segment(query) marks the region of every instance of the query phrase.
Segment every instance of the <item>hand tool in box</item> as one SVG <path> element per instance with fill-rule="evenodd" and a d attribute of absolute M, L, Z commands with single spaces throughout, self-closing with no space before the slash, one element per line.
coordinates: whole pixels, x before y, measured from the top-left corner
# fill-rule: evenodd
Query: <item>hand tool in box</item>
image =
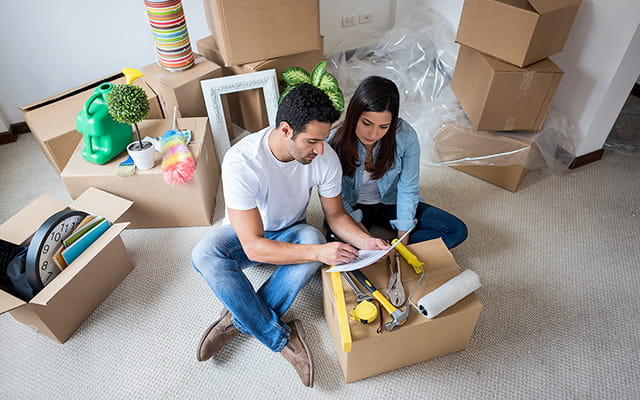
<path fill-rule="evenodd" d="M 380 292 L 367 278 L 361 270 L 355 270 L 351 271 L 353 275 L 372 295 L 385 309 L 392 317 L 392 321 L 385 324 L 385 328 L 389 331 L 391 331 L 396 327 L 402 325 L 408 320 L 409 308 L 405 308 L 405 311 L 401 311 L 391 304 Z"/>
<path fill-rule="evenodd" d="M 399 307 L 403 305 L 405 301 L 405 293 L 404 288 L 402 284 L 400 268 L 399 257 L 398 252 L 395 252 L 395 269 L 392 265 L 390 256 L 387 257 L 387 264 L 389 271 L 389 278 L 386 290 L 389 300 L 395 307 Z"/>
<path fill-rule="evenodd" d="M 378 309 L 371 301 L 373 298 L 361 291 L 355 282 L 351 278 L 347 272 L 341 272 L 341 275 L 353 290 L 356 296 L 357 305 L 350 313 L 353 319 L 364 324 L 374 321 L 378 315 Z"/>

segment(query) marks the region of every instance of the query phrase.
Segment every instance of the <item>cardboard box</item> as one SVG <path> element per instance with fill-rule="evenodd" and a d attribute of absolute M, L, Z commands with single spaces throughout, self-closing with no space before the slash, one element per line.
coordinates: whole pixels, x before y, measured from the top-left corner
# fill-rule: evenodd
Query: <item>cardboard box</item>
<path fill-rule="evenodd" d="M 319 18 L 319 0 L 263 0 L 258 2 L 249 0 L 204 0 L 204 7 L 208 26 L 215 39 L 225 66 L 237 65 L 320 49 L 322 45 Z M 283 22 L 286 19 L 294 24 Z"/>
<path fill-rule="evenodd" d="M 247 91 L 234 93 L 228 95 L 231 120 L 237 125 L 250 132 L 256 132 L 268 125 L 268 118 L 261 88 Z M 283 71 L 293 66 L 297 66 L 311 72 L 314 66 L 323 60 L 323 47 L 317 50 L 259 61 L 240 65 L 236 65 L 225 68 L 225 75 L 235 75 L 260 71 L 271 69 L 275 69 L 279 83 Z M 197 41 L 198 51 L 215 62 L 219 59 L 220 55 L 213 36 L 209 36 Z M 285 89 L 281 85 L 280 92 Z"/>
<path fill-rule="evenodd" d="M 562 70 L 548 58 L 524 68 L 519 68 L 467 47 L 461 46 L 452 80 L 451 87 L 462 107 L 476 129 L 483 130 L 514 131 L 537 131 L 541 129 L 563 74 Z"/>
<path fill-rule="evenodd" d="M 34 137 L 49 160 L 56 170 L 60 173 L 70 158 L 82 136 L 76 129 L 76 118 L 93 92 L 95 88 L 106 82 L 117 84 L 125 84 L 125 79 L 122 73 L 117 73 L 83 85 L 19 108 Z M 150 101 L 150 113 L 148 117 L 155 119 L 164 117 L 158 98 L 143 80 L 137 79 L 134 84 L 143 88 L 147 94 Z"/>
<path fill-rule="evenodd" d="M 194 65 L 184 71 L 169 71 L 154 63 L 141 68 L 145 81 L 157 95 L 167 118 L 172 118 L 174 105 L 178 107 L 179 117 L 207 117 L 207 112 L 200 81 L 214 78 L 223 77 L 223 72 L 221 66 L 203 57 L 196 55 Z"/>
<path fill-rule="evenodd" d="M 155 63 L 144 67 L 140 70 L 145 74 L 144 78 L 153 91 L 157 94 L 166 118 L 172 118 L 174 106 L 177 107 L 177 117 L 207 117 L 208 115 L 200 81 L 217 78 L 223 76 L 223 70 L 220 65 L 196 54 L 193 66 L 183 71 L 168 71 Z M 227 133 L 232 137 L 233 133 L 230 114 L 226 111 L 225 118 L 227 125 Z M 221 100 L 225 110 L 231 108 L 227 103 L 227 99 L 224 95 Z"/>
<path fill-rule="evenodd" d="M 123 177 L 115 175 L 119 163 L 127 158 L 126 153 L 103 165 L 89 163 L 82 158 L 81 152 L 83 143 L 78 146 L 61 175 L 64 184 L 71 197 L 75 198 L 88 187 L 93 186 L 113 194 L 132 200 L 134 204 L 124 217 L 131 223 L 130 228 L 178 227 L 210 225 L 215 208 L 215 199 L 220 175 L 211 132 L 207 117 L 177 119 L 177 126 L 181 129 L 190 129 L 192 133 L 192 143 L 188 146 L 196 161 L 195 175 L 192 181 L 182 185 L 171 186 L 164 182 L 161 166 L 162 155 L 158 152 L 155 153 L 156 161 L 155 167 L 149 170 L 136 170 L 136 175 Z M 139 125 L 141 136 L 159 137 L 171 129 L 172 121 L 168 119 L 142 121 Z"/>
<path fill-rule="evenodd" d="M 451 123 L 447 123 L 435 136 L 434 140 L 436 148 L 442 162 L 446 162 L 454 168 L 508 190 L 515 192 L 528 171 L 527 166 L 531 157 L 534 143 L 529 134 L 518 137 L 497 134 L 492 132 L 474 130 Z"/>
<path fill-rule="evenodd" d="M 433 319 L 428 319 L 411 307 L 407 323 L 389 332 L 385 330 L 380 334 L 376 333 L 379 321 L 364 325 L 349 318 L 349 323 L 352 339 L 351 352 L 344 352 L 340 336 L 336 311 L 336 304 L 332 288 L 330 275 L 325 268 L 322 273 L 324 313 L 337 357 L 346 382 L 351 382 L 437 357 L 446 354 L 462 350 L 468 345 L 480 313 L 482 306 L 475 293 L 469 295 Z M 412 297 L 415 301 L 460 273 L 459 267 L 440 238 L 407 246 L 424 264 L 425 276 Z M 367 278 L 379 289 L 387 286 L 388 270 L 384 261 L 362 269 Z M 403 285 L 408 294 L 414 286 L 418 279 L 412 267 L 402 260 L 401 265 L 401 273 Z M 348 313 L 357 305 L 355 294 L 342 278 L 341 280 Z M 386 322 L 391 319 L 384 309 L 382 315 Z"/>
<path fill-rule="evenodd" d="M 114 223 L 106 232 L 27 303 L 7 292 L 0 290 L 0 313 L 10 312 L 16 320 L 61 343 L 65 342 L 82 323 L 129 273 L 134 267 L 119 234 L 128 226 L 126 222 Z M 102 216 L 112 222 L 118 221 L 130 206 L 132 202 L 90 187 L 68 207 L 48 195 L 41 196 L 15 215 L 0 225 L 0 238 L 15 244 L 26 246 L 30 238 L 47 218 L 57 212 L 67 208 L 85 211 L 92 214 Z"/>
<path fill-rule="evenodd" d="M 580 0 L 465 0 L 458 27 L 456 42 L 473 48 L 520 67 L 528 65 L 562 51 L 581 2 Z"/>

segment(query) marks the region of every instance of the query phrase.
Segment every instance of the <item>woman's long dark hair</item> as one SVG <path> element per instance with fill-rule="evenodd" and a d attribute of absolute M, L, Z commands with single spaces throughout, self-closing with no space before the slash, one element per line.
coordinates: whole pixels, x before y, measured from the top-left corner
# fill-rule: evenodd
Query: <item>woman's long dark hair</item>
<path fill-rule="evenodd" d="M 358 139 L 355 132 L 357 124 L 363 112 L 380 112 L 389 111 L 392 116 L 388 131 L 380 141 L 378 154 L 371 171 L 373 180 L 381 178 L 393 165 L 396 145 L 396 131 L 398 123 L 399 103 L 399 92 L 395 83 L 388 79 L 377 76 L 369 76 L 358 85 L 349 103 L 344 122 L 329 142 L 339 155 L 341 162 L 344 176 L 353 176 L 358 165 Z"/>

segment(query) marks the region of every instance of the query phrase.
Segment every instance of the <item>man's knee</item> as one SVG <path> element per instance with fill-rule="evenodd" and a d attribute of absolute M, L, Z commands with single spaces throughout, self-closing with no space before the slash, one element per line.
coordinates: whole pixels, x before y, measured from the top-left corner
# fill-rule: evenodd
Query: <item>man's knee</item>
<path fill-rule="evenodd" d="M 301 244 L 323 244 L 327 242 L 325 236 L 320 230 L 313 226 L 305 224 L 300 224 L 300 226 L 296 231 L 294 239 L 294 243 Z"/>
<path fill-rule="evenodd" d="M 224 257 L 225 250 L 229 250 L 230 245 L 229 241 L 233 241 L 233 230 L 229 231 L 227 225 L 214 229 L 208 233 L 196 244 L 191 253 L 191 258 L 192 264 L 196 269 L 200 266 L 205 265 L 208 260 L 219 257 Z"/>

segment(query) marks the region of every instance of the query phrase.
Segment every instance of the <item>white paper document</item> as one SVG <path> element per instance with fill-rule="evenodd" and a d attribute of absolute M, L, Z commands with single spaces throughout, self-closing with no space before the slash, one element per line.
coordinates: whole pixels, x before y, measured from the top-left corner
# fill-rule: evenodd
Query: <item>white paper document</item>
<path fill-rule="evenodd" d="M 326 271 L 330 272 L 336 272 L 351 271 L 365 267 L 372 264 L 376 262 L 390 252 L 408 235 L 410 231 L 407 231 L 397 242 L 385 250 L 359 250 L 358 260 L 343 264 L 333 266 Z"/>

